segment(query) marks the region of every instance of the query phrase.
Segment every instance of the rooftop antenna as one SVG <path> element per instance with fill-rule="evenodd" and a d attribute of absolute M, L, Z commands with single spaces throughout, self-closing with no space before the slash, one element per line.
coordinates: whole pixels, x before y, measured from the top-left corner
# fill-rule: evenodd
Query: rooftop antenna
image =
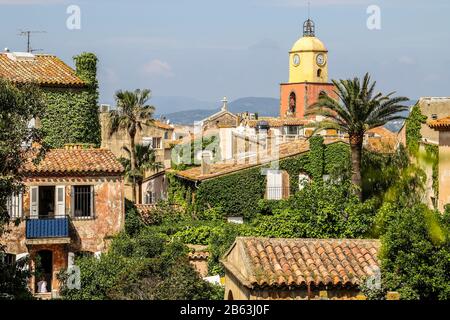
<path fill-rule="evenodd" d="M 310 19 L 310 3 L 308 0 L 308 19 Z"/>
<path fill-rule="evenodd" d="M 31 34 L 42 33 L 46 33 L 46 31 L 40 31 L 24 30 L 20 30 L 19 36 L 26 36 L 27 38 L 27 52 L 30 53 L 34 53 L 32 52 L 43 50 L 41 49 L 32 49 L 31 44 L 31 39 L 30 41 Z"/>

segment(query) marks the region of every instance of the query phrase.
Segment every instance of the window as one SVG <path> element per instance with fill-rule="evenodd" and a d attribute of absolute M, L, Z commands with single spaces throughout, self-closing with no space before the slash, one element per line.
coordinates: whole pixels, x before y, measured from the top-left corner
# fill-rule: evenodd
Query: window
<path fill-rule="evenodd" d="M 322 69 L 318 69 L 317 72 L 317 77 L 321 77 L 322 75 Z"/>
<path fill-rule="evenodd" d="M 149 146 L 154 149 L 161 149 L 162 147 L 162 138 L 160 137 L 145 137 L 143 138 L 143 142 L 142 144 L 146 146 Z"/>
<path fill-rule="evenodd" d="M 73 216 L 76 218 L 88 218 L 93 217 L 93 186 L 88 186 L 84 185 L 82 186 L 73 186 L 73 196 L 72 200 L 73 204 Z"/>
<path fill-rule="evenodd" d="M 23 214 L 22 213 L 22 193 L 15 193 L 7 198 L 7 211 L 11 219 L 13 219 L 22 218 Z"/>
<path fill-rule="evenodd" d="M 306 185 L 309 184 L 310 180 L 310 177 L 308 175 L 301 173 L 299 175 L 299 189 L 300 191 L 303 190 Z"/>
<path fill-rule="evenodd" d="M 152 204 L 156 202 L 156 194 L 154 192 L 148 191 L 147 191 L 145 195 L 144 203 L 147 204 Z"/>
<path fill-rule="evenodd" d="M 288 112 L 291 114 L 295 114 L 296 110 L 296 94 L 293 92 L 291 92 L 289 98 L 289 105 Z"/>
<path fill-rule="evenodd" d="M 431 117 L 433 120 L 437 120 L 438 117 L 437 114 L 432 114 Z"/>
<path fill-rule="evenodd" d="M 285 134 L 288 135 L 298 135 L 299 129 L 299 127 L 297 126 L 286 126 L 284 127 L 285 131 Z"/>
<path fill-rule="evenodd" d="M 5 253 L 0 253 L 0 257 L 3 258 L 3 263 L 7 265 L 13 265 L 16 261 L 16 256 L 15 254 Z"/>
<path fill-rule="evenodd" d="M 165 131 L 167 132 L 164 132 L 164 139 L 169 139 L 169 132 Z"/>
<path fill-rule="evenodd" d="M 289 186 L 289 176 L 286 171 L 272 170 L 268 170 L 267 173 L 266 200 L 279 200 L 288 198 L 290 193 Z"/>

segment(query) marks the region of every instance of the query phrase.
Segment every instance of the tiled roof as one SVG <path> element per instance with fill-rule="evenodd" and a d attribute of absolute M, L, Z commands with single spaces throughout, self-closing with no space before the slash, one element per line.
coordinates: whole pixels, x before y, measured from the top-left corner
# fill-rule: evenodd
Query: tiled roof
<path fill-rule="evenodd" d="M 428 123 L 427 123 L 430 128 L 438 130 L 441 129 L 448 129 L 450 126 L 450 116 L 448 117 L 447 117 L 435 120 L 428 121 Z"/>
<path fill-rule="evenodd" d="M 27 176 L 59 176 L 63 175 L 76 176 L 97 175 L 95 176 L 110 175 L 119 175 L 123 173 L 124 169 L 113 153 L 109 150 L 105 149 L 96 149 L 92 148 L 88 149 L 52 149 L 47 151 L 44 158 L 36 165 L 29 159 L 24 166 L 22 172 Z"/>
<path fill-rule="evenodd" d="M 300 287 L 309 285 L 316 286 L 355 286 L 360 284 L 368 277 L 373 276 L 379 267 L 378 253 L 380 249 L 380 244 L 379 240 L 353 239 L 285 239 L 253 238 L 238 237 L 231 249 L 222 260 L 225 268 L 234 273 L 240 272 L 236 276 L 247 286 L 251 288 L 260 287 Z M 234 261 L 230 254 L 231 250 L 239 250 L 241 262 Z M 237 266 L 236 263 L 244 265 Z"/>
<path fill-rule="evenodd" d="M 190 250 L 190 251 L 188 255 L 189 260 L 206 260 L 210 257 L 209 256 L 208 246 L 200 245 L 195 245 L 189 244 L 187 245 Z"/>
<path fill-rule="evenodd" d="M 394 152 L 396 148 L 398 140 L 397 135 L 383 126 L 379 126 L 370 130 L 366 133 L 368 143 L 364 146 L 369 150 L 377 152 L 386 153 Z"/>
<path fill-rule="evenodd" d="M 257 160 L 256 155 L 246 159 L 234 159 L 223 162 L 216 163 L 211 165 L 209 174 L 202 174 L 200 165 L 186 170 L 177 172 L 176 175 L 180 177 L 195 181 L 199 181 L 214 178 L 223 175 L 228 174 L 260 165 L 268 163 L 272 161 L 298 155 L 309 151 L 309 141 L 303 139 L 295 141 L 279 144 L 278 154 L 268 155 L 267 152 L 262 152 Z M 338 142 L 346 142 L 338 139 L 328 139 L 324 141 L 327 144 Z"/>
<path fill-rule="evenodd" d="M 173 130 L 174 130 L 174 127 L 169 124 L 156 120 L 155 119 L 154 124 L 155 126 L 162 129 Z"/>
<path fill-rule="evenodd" d="M 17 60 L 13 60 L 9 58 L 7 53 L 0 53 L 0 78 L 6 79 L 15 83 L 33 83 L 44 86 L 59 86 L 82 87 L 86 85 L 75 73 L 75 71 L 54 55 L 35 55 L 34 59 Z"/>
<path fill-rule="evenodd" d="M 271 118 L 267 117 L 267 118 L 262 117 L 257 120 L 248 120 L 246 124 L 250 127 L 256 127 L 256 126 L 260 121 L 264 121 L 268 122 L 269 126 L 272 127 L 292 126 L 305 125 L 311 123 L 312 123 L 312 121 L 307 119 L 297 118 Z"/>

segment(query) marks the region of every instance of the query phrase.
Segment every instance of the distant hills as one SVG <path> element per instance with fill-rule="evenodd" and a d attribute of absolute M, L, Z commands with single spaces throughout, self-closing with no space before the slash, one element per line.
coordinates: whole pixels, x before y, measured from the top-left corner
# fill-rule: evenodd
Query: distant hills
<path fill-rule="evenodd" d="M 220 110 L 220 104 L 185 97 L 154 97 L 151 102 L 156 106 L 158 115 L 154 118 L 159 118 L 163 116 L 167 119 L 169 119 L 171 123 L 187 125 L 193 125 L 194 121 L 199 121 L 204 119 Z M 229 110 L 234 113 L 247 112 L 258 113 L 259 116 L 264 116 L 275 117 L 279 116 L 279 99 L 266 97 L 245 97 L 233 101 L 228 104 Z M 403 124 L 404 120 L 397 120 L 386 124 L 386 128 L 394 132 L 398 132 Z M 407 104 L 411 106 L 415 104 L 417 100 L 412 99 Z M 163 110 L 177 110 L 174 112 L 164 113 Z M 408 111 L 401 114 L 406 117 L 409 113 Z M 215 104 L 219 106 L 216 108 L 212 109 L 211 106 Z"/>
<path fill-rule="evenodd" d="M 244 97 L 246 98 L 241 98 L 228 103 L 228 110 L 234 113 L 247 112 L 258 113 L 259 116 L 279 116 L 279 100 L 275 98 L 261 97 Z M 196 106 L 196 109 L 184 110 L 168 113 L 161 113 L 160 115 L 171 121 L 171 123 L 182 124 L 188 125 L 204 119 L 220 110 L 220 104 L 217 108 L 211 109 L 212 108 L 205 109 L 203 108 L 204 104 L 195 104 L 195 101 L 189 101 L 193 102 L 192 106 Z M 165 100 L 162 105 L 157 103 L 156 99 L 153 99 L 153 102 L 157 108 L 157 111 L 165 110 L 164 106 L 170 99 Z M 179 108 L 181 106 L 179 101 L 178 103 Z M 172 111 L 175 108 L 169 107 Z M 211 107 L 212 103 L 208 106 Z"/>

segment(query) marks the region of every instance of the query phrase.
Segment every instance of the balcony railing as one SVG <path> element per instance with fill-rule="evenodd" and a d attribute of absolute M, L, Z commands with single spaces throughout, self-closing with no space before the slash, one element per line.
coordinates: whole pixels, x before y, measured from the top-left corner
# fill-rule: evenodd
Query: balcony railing
<path fill-rule="evenodd" d="M 285 199 L 289 198 L 290 192 L 290 191 L 289 187 L 267 187 L 266 190 L 266 199 L 269 200 L 278 200 Z"/>
<path fill-rule="evenodd" d="M 29 239 L 52 238 L 69 238 L 69 218 L 66 216 L 59 217 L 49 217 L 34 219 L 26 219 L 26 238 Z"/>

